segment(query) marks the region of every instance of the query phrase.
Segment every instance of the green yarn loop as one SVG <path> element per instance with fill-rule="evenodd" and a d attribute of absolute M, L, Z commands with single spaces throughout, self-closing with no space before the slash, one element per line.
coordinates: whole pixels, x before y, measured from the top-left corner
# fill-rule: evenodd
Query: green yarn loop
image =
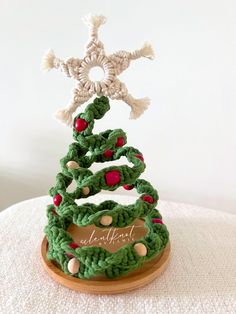
<path fill-rule="evenodd" d="M 58 206 L 48 204 L 47 211 L 48 223 L 45 230 L 48 241 L 48 258 L 57 262 L 66 274 L 70 274 L 68 270 L 68 263 L 72 255 L 80 261 L 79 271 L 74 276 L 85 279 L 101 274 L 111 278 L 122 276 L 139 267 L 146 261 L 161 253 L 168 242 L 169 234 L 165 225 L 160 223 L 153 223 L 152 218 L 162 219 L 159 211 L 155 208 L 159 198 L 157 192 L 148 181 L 139 178 L 145 167 L 141 152 L 133 147 L 125 146 L 127 139 L 125 132 L 121 129 L 107 130 L 98 134 L 93 134 L 94 120 L 101 119 L 110 108 L 108 97 L 103 96 L 96 99 L 86 107 L 85 111 L 75 116 L 74 123 L 78 118 L 86 120 L 88 124 L 86 128 L 79 132 L 73 127 L 73 136 L 76 142 L 70 144 L 68 154 L 60 160 L 61 172 L 57 174 L 55 186 L 50 189 L 49 194 L 53 197 L 58 194 L 63 198 Z M 72 223 L 80 227 L 84 227 L 93 224 L 100 228 L 108 228 L 100 223 L 101 217 L 105 215 L 112 216 L 112 222 L 108 227 L 120 228 L 129 226 L 138 218 L 145 220 L 145 226 L 148 231 L 143 238 L 123 246 L 115 253 L 109 252 L 103 248 L 94 246 L 90 247 L 85 246 L 74 249 L 69 246 L 74 241 L 67 230 Z M 102 190 L 113 191 L 123 185 L 132 185 L 140 196 L 133 205 L 122 205 L 112 200 L 108 200 L 96 205 L 92 203 L 77 204 L 75 200 L 89 197 L 98 193 Z M 122 165 L 118 166 L 110 166 L 94 173 L 89 169 L 92 164 L 118 160 L 122 157 L 126 157 L 133 166 Z M 113 184 L 108 184 L 105 175 L 111 171 L 119 172 L 119 180 Z M 147 249 L 147 256 L 139 256 L 134 248 L 135 243 L 143 243 Z M 76 169 L 68 168 L 67 163 L 72 160 L 80 166 Z M 72 181 L 76 182 L 76 189 L 69 193 L 68 188 Z M 123 139 L 122 146 L 117 144 L 118 137 Z M 86 186 L 88 193 L 83 193 Z M 103 154 L 109 150 L 110 154 Z"/>

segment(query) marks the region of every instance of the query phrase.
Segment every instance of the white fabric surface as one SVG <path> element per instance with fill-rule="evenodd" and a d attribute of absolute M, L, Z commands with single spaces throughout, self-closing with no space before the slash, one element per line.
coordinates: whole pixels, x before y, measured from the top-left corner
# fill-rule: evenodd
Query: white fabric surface
<path fill-rule="evenodd" d="M 51 313 L 117 313 L 121 314 L 156 313 L 236 313 L 236 216 L 230 214 L 193 206 L 168 202 L 159 202 L 159 208 L 168 227 L 171 235 L 172 251 L 170 264 L 166 271 L 158 278 L 150 284 L 138 290 L 124 294 L 109 296 L 98 296 L 84 294 L 69 290 L 53 281 L 44 270 L 40 261 L 40 246 L 43 236 L 43 228 L 47 223 L 45 210 L 46 204 L 51 202 L 50 197 L 42 197 L 19 203 L 0 213 L 0 284 L 0 313 L 40 313 L 44 314 Z M 124 204 L 133 203 L 137 198 L 115 195 L 111 198 Z M 108 195 L 100 195 L 93 198 L 98 202 L 107 199 Z"/>

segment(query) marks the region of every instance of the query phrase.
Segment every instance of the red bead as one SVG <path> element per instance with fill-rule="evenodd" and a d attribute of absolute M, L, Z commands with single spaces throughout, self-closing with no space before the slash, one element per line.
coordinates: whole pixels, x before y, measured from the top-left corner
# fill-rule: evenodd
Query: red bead
<path fill-rule="evenodd" d="M 53 201 L 55 206 L 59 206 L 62 200 L 62 196 L 60 194 L 56 194 L 53 199 Z"/>
<path fill-rule="evenodd" d="M 69 252 L 65 252 L 66 255 L 71 258 L 75 256 L 73 254 Z"/>
<path fill-rule="evenodd" d="M 123 137 L 119 137 L 117 138 L 116 147 L 122 147 L 125 143 L 125 141 Z"/>
<path fill-rule="evenodd" d="M 79 247 L 80 246 L 76 243 L 73 242 L 69 244 L 70 248 L 75 249 Z"/>
<path fill-rule="evenodd" d="M 134 155 L 134 156 L 142 161 L 144 161 L 144 159 L 142 155 L 138 154 Z"/>
<path fill-rule="evenodd" d="M 102 154 L 107 158 L 109 158 L 113 156 L 113 151 L 109 149 L 107 150 Z"/>
<path fill-rule="evenodd" d="M 105 174 L 105 177 L 106 183 L 108 186 L 112 186 L 120 182 L 120 172 L 116 170 L 112 170 L 114 171 L 110 171 Z"/>
<path fill-rule="evenodd" d="M 132 185 L 123 185 L 123 188 L 127 190 L 131 190 L 135 187 Z"/>
<path fill-rule="evenodd" d="M 77 243 L 73 242 L 69 244 L 69 247 L 73 249 L 75 249 L 79 247 L 79 245 Z M 69 257 L 74 257 L 74 255 L 73 254 L 69 252 L 65 252 L 65 254 Z"/>
<path fill-rule="evenodd" d="M 144 195 L 142 198 L 143 200 L 151 204 L 154 203 L 154 200 L 152 196 L 148 195 Z"/>
<path fill-rule="evenodd" d="M 163 224 L 163 221 L 161 219 L 157 218 L 153 218 L 152 221 L 154 224 Z"/>
<path fill-rule="evenodd" d="M 78 117 L 75 121 L 74 127 L 78 133 L 79 132 L 84 131 L 87 127 L 88 126 L 88 122 L 86 120 L 79 118 Z"/>

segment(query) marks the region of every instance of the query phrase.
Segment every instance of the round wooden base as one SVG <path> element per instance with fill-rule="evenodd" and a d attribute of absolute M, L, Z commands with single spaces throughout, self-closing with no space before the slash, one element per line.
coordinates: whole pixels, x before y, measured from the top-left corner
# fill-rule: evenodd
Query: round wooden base
<path fill-rule="evenodd" d="M 54 280 L 63 285 L 73 290 L 85 293 L 100 294 L 115 294 L 127 292 L 131 290 L 139 288 L 151 282 L 163 272 L 167 266 L 170 254 L 170 242 L 161 254 L 149 261 L 144 263 L 143 266 L 127 275 L 116 279 L 110 279 L 103 277 L 98 277 L 88 280 L 80 279 L 67 275 L 55 264 L 47 259 L 47 241 L 46 236 L 43 240 L 41 247 L 41 252 L 42 262 L 44 267 L 48 273 Z"/>

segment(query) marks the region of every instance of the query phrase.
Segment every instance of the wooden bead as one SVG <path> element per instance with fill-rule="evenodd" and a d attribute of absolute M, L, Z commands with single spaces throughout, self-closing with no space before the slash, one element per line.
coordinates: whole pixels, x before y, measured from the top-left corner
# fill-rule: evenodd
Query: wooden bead
<path fill-rule="evenodd" d="M 90 192 L 90 191 L 89 187 L 84 187 L 83 186 L 82 191 L 84 195 L 88 195 Z"/>
<path fill-rule="evenodd" d="M 113 219 L 112 216 L 104 215 L 106 216 L 102 216 L 100 220 L 100 223 L 105 226 L 109 226 L 112 222 Z"/>
<path fill-rule="evenodd" d="M 72 274 L 76 274 L 79 271 L 80 263 L 76 258 L 72 258 L 68 263 L 67 267 L 69 272 Z"/>
<path fill-rule="evenodd" d="M 142 243 L 136 243 L 134 246 L 134 248 L 136 252 L 139 256 L 146 256 L 147 254 L 147 250 L 146 246 Z"/>
<path fill-rule="evenodd" d="M 78 169 L 80 167 L 78 163 L 74 161 L 70 161 L 68 162 L 67 162 L 66 166 L 68 167 L 66 168 L 73 169 Z"/>

